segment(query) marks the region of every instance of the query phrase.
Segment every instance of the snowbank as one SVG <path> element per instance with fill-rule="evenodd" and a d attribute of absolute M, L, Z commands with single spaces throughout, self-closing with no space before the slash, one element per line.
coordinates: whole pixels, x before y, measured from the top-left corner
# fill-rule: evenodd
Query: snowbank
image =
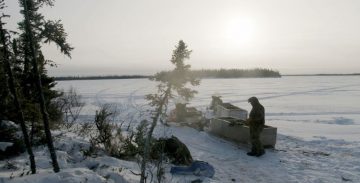
<path fill-rule="evenodd" d="M 63 170 L 59 173 L 47 173 L 49 172 L 37 174 L 14 179 L 14 180 L 9 181 L 9 183 L 81 183 L 79 182 L 96 183 L 104 182 L 107 180 L 103 177 L 102 177 L 90 170 L 85 168 L 71 168 Z"/>
<path fill-rule="evenodd" d="M 215 168 L 215 174 L 213 178 L 208 178 L 184 175 L 171 175 L 170 170 L 173 165 L 165 163 L 165 182 L 190 182 L 194 180 L 201 180 L 205 182 L 219 183 L 228 182 L 271 182 L 275 183 L 288 182 L 340 182 L 344 180 L 360 182 L 360 143 L 341 140 L 333 140 L 322 137 L 308 141 L 289 136 L 279 135 L 277 144 L 275 149 L 268 149 L 265 155 L 259 158 L 246 156 L 249 147 L 233 143 L 211 135 L 188 127 L 165 127 L 157 129 L 156 134 L 166 131 L 176 136 L 187 145 L 194 159 L 210 163 Z M 61 182 L 126 182 L 139 182 L 139 166 L 136 162 L 121 160 L 102 154 L 96 157 L 87 157 L 82 154 L 90 145 L 88 141 L 72 133 L 66 133 L 54 132 L 56 149 L 61 172 L 56 174 L 52 172 L 49 155 L 45 146 L 39 147 L 34 149 L 38 171 L 37 175 L 29 175 L 28 159 L 26 154 L 6 161 L 0 161 L 0 182 L 34 183 Z"/>

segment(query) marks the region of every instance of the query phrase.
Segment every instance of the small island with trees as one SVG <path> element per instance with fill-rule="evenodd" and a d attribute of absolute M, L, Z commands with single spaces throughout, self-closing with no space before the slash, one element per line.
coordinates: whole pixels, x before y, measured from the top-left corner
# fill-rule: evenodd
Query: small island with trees
<path fill-rule="evenodd" d="M 260 68 L 256 68 L 254 69 L 211 69 L 193 70 L 192 73 L 195 77 L 204 78 L 263 78 L 268 77 L 277 78 L 281 77 L 281 75 L 279 71 L 272 70 L 270 69 Z"/>

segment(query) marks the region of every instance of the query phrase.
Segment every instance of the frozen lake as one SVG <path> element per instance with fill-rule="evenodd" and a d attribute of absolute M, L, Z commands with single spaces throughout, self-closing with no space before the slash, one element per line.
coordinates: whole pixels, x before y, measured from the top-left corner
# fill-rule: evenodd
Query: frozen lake
<path fill-rule="evenodd" d="M 278 133 L 308 139 L 326 138 L 331 139 L 342 139 L 352 141 L 358 141 L 358 137 L 360 133 L 360 76 L 289 76 L 280 78 L 260 78 L 238 79 L 202 79 L 200 86 L 194 87 L 198 92 L 194 99 L 190 102 L 189 106 L 194 106 L 204 111 L 210 103 L 212 95 L 221 95 L 224 102 L 230 102 L 249 111 L 252 107 L 247 103 L 247 99 L 252 96 L 258 97 L 266 110 L 266 123 L 270 125 L 278 127 Z M 92 116 L 97 107 L 102 104 L 109 103 L 118 105 L 128 109 L 133 108 L 142 109 L 146 106 L 145 95 L 155 92 L 155 83 L 146 79 L 126 79 L 122 80 L 87 80 L 59 81 L 56 88 L 66 90 L 72 86 L 82 95 L 86 105 L 84 113 Z"/>
<path fill-rule="evenodd" d="M 204 178 L 204 183 L 244 182 L 283 183 L 295 183 L 302 182 L 306 183 L 339 182 L 360 182 L 360 105 L 360 76 L 304 77 L 295 77 L 244 79 L 204 79 L 199 87 L 195 87 L 199 92 L 189 105 L 206 112 L 212 95 L 221 95 L 225 102 L 230 102 L 249 111 L 251 107 L 247 102 L 248 97 L 257 96 L 266 109 L 266 123 L 278 128 L 277 142 L 274 149 L 266 149 L 266 155 L 256 158 L 245 155 L 251 149 L 245 144 L 236 144 L 203 131 L 198 131 L 189 127 L 157 125 L 154 136 L 166 136 L 173 135 L 180 139 L 189 149 L 194 160 L 206 161 L 213 166 L 215 170 L 214 178 Z M 149 108 L 144 99 L 145 94 L 155 93 L 155 83 L 145 79 L 129 79 L 127 80 L 110 80 L 64 81 L 58 82 L 58 89 L 68 90 L 72 86 L 83 96 L 86 105 L 80 117 L 81 121 L 93 121 L 95 112 L 100 105 L 109 103 L 114 105 L 121 113 L 118 121 L 124 120 L 135 127 L 141 113 Z M 115 175 L 114 170 L 130 182 L 138 182 L 138 177 L 131 172 L 140 172 L 137 162 L 126 161 L 104 156 L 81 159 L 80 163 L 73 160 L 78 159 L 79 151 L 75 148 L 90 143 L 77 135 L 71 133 L 64 137 L 54 139 L 60 164 L 66 168 L 60 174 L 54 175 L 56 180 L 61 176 L 66 175 L 70 180 L 74 176 L 102 176 Z M 165 182 L 175 182 L 186 183 L 200 178 L 188 175 L 184 176 L 171 174 L 170 169 L 173 165 L 165 163 Z M 45 148 L 36 148 L 35 152 L 44 172 L 51 172 L 51 166 L 47 156 L 43 156 L 48 152 Z M 39 177 L 48 182 L 49 178 L 48 174 L 37 175 L 29 179 L 27 176 L 13 181 L 24 183 L 35 179 Z M 13 173 L 6 171 L 0 172 L 0 182 L 6 181 Z M 96 162 L 107 169 L 89 170 L 88 166 Z M 25 166 L 27 155 L 15 160 L 18 165 Z M 0 167 L 4 167 L 7 162 L 2 161 Z M 23 173 L 24 169 L 19 169 L 17 174 Z M 128 126 L 124 124 L 123 129 Z"/>

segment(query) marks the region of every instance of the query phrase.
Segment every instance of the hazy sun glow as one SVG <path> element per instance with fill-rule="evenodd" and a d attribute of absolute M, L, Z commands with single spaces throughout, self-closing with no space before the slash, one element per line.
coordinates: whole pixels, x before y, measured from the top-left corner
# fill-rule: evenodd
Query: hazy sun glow
<path fill-rule="evenodd" d="M 235 47 L 233 48 L 240 47 L 245 47 L 255 41 L 256 37 L 256 26 L 253 20 L 252 20 L 248 18 L 241 18 L 235 19 L 235 18 L 227 21 L 225 25 L 224 33 L 224 37 L 229 47 Z"/>
<path fill-rule="evenodd" d="M 69 42 L 74 48 L 71 60 L 61 54 L 55 45 L 43 45 L 43 51 L 47 59 L 53 60 L 58 64 L 58 68 L 49 68 L 49 73 L 60 76 L 69 75 L 104 75 L 139 74 L 151 75 L 162 70 L 168 70 L 172 67 L 168 60 L 174 45 L 181 39 L 185 41 L 193 52 L 189 63 L 196 69 L 207 68 L 248 68 L 259 67 L 277 69 L 283 74 L 324 73 L 357 73 L 360 69 L 360 26 L 359 22 L 360 12 L 360 0 L 318 0 L 311 3 L 303 0 L 281 1 L 264 0 L 254 1 L 226 0 L 222 1 L 208 0 L 186 0 L 182 1 L 154 0 L 123 1 L 115 0 L 100 1 L 90 0 L 84 4 L 82 0 L 72 0 L 69 7 L 69 1 L 56 1 L 55 6 L 42 9 L 46 18 L 50 20 L 62 20 L 65 29 L 69 36 Z M 10 0 L 5 3 L 9 7 L 4 9 L 4 13 L 11 15 L 5 26 L 12 30 L 17 30 L 17 22 L 22 20 L 18 1 Z"/>

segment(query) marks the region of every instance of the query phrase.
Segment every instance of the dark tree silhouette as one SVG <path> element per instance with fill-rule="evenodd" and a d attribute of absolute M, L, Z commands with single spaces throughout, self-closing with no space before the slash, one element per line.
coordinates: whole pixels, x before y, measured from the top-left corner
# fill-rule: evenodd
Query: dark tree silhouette
<path fill-rule="evenodd" d="M 54 0 L 20 0 L 19 2 L 21 7 L 23 8 L 21 12 L 25 20 L 19 23 L 19 28 L 24 32 L 19 36 L 22 42 L 24 59 L 24 74 L 25 78 L 24 81 L 34 85 L 36 90 L 33 92 L 37 95 L 40 106 L 41 115 L 43 122 L 47 145 L 50 153 L 54 172 L 59 172 L 60 170 L 57 160 L 56 153 L 51 135 L 49 117 L 46 103 L 47 101 L 44 94 L 44 90 L 42 81 L 47 78 L 45 67 L 45 63 L 52 63 L 45 60 L 41 52 L 40 42 L 48 43 L 53 42 L 59 47 L 62 53 L 70 57 L 70 52 L 73 48 L 66 42 L 66 34 L 60 21 L 46 21 L 42 15 L 38 12 L 39 8 L 45 5 L 53 6 Z M 26 88 L 24 94 L 29 95 L 30 88 Z M 31 67 L 32 72 L 29 71 Z M 50 84 L 47 88 L 51 87 Z"/>
<path fill-rule="evenodd" d="M 150 79 L 160 82 L 157 86 L 158 90 L 156 94 L 151 94 L 146 96 L 146 98 L 150 103 L 151 106 L 154 107 L 154 114 L 152 118 L 152 122 L 145 141 L 144 153 L 142 158 L 141 167 L 141 178 L 140 182 L 143 183 L 146 181 L 146 164 L 149 158 L 150 148 L 150 141 L 151 141 L 153 132 L 160 118 L 165 114 L 169 99 L 173 98 L 175 96 L 173 92 L 174 91 L 182 98 L 186 101 L 190 100 L 194 95 L 196 91 L 184 86 L 189 83 L 193 86 L 199 85 L 200 81 L 191 75 L 189 74 L 191 66 L 184 63 L 185 60 L 190 58 L 191 50 L 188 50 L 187 46 L 181 39 L 172 54 L 171 63 L 175 65 L 175 67 L 172 71 L 168 72 L 162 72 L 158 73 Z"/>
<path fill-rule="evenodd" d="M 60 92 L 53 90 L 53 88 L 56 84 L 54 78 L 48 76 L 47 71 L 45 66 L 49 66 L 51 67 L 56 66 L 56 63 L 50 60 L 45 59 L 41 51 L 42 43 L 54 43 L 64 55 L 71 57 L 70 53 L 73 48 L 66 42 L 67 35 L 60 20 L 52 21 L 54 20 L 48 20 L 38 11 L 44 6 L 53 6 L 54 0 L 20 0 L 19 2 L 22 9 L 20 13 L 25 16 L 24 6 L 26 1 L 27 9 L 27 20 L 30 24 L 30 28 L 29 30 L 32 34 L 33 43 L 42 85 L 46 105 L 49 115 L 51 125 L 61 118 L 61 113 L 52 102 L 52 100 L 60 96 Z M 29 42 L 29 37 L 26 28 L 26 20 L 24 19 L 18 23 L 20 32 L 19 38 L 12 42 L 16 43 L 15 48 L 13 45 L 14 52 L 22 66 L 19 81 L 22 87 L 22 91 L 25 101 L 26 109 L 32 109 L 25 111 L 25 117 L 35 125 L 40 126 L 37 122 L 41 120 L 41 115 L 37 112 L 39 107 L 35 103 L 39 101 L 38 98 L 39 94 L 36 88 L 36 77 L 31 63 L 33 59 Z"/>
<path fill-rule="evenodd" d="M 21 107 L 18 97 L 17 92 L 15 85 L 15 81 L 10 64 L 10 53 L 8 50 L 8 45 L 7 32 L 3 27 L 3 26 L 2 18 L 7 16 L 3 14 L 0 18 L 0 36 L 2 47 L 2 55 L 5 68 L 8 78 L 8 85 L 11 93 L 13 97 L 13 103 L 14 101 L 15 108 L 18 114 L 18 121 L 20 124 L 22 131 L 23 137 L 28 154 L 29 154 L 30 166 L 33 175 L 36 173 L 36 166 L 34 156 L 28 135 L 22 108 Z M 0 0 L 0 9 L 4 8 L 3 0 Z"/>
<path fill-rule="evenodd" d="M 23 3 L 24 7 L 25 29 L 27 38 L 30 50 L 30 54 L 32 57 L 32 65 L 35 77 L 35 83 L 37 91 L 39 94 L 39 100 L 41 112 L 43 120 L 45 133 L 48 147 L 52 161 L 53 168 L 54 172 L 59 172 L 60 170 L 57 160 L 55 149 L 54 147 L 50 129 L 49 124 L 49 119 L 47 111 L 45 104 L 45 100 L 42 88 L 42 84 L 41 82 L 39 70 L 38 68 L 38 64 L 34 42 L 33 38 L 33 34 L 31 30 L 31 26 L 29 18 L 27 3 L 32 1 L 23 0 L 24 4 Z"/>

